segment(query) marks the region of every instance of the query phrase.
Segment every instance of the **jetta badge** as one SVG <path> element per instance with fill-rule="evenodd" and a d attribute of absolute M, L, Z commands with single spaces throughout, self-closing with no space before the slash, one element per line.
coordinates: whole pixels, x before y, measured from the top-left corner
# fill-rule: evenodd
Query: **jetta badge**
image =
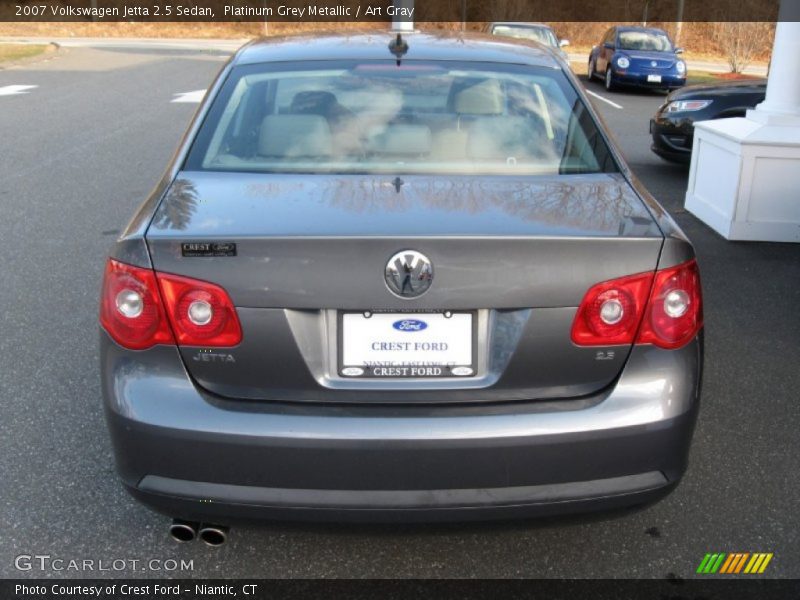
<path fill-rule="evenodd" d="M 429 259 L 424 255 L 414 250 L 404 250 L 392 256 L 387 263 L 384 274 L 387 286 L 392 293 L 404 298 L 412 298 L 420 296 L 430 288 L 433 277 L 433 266 Z"/>

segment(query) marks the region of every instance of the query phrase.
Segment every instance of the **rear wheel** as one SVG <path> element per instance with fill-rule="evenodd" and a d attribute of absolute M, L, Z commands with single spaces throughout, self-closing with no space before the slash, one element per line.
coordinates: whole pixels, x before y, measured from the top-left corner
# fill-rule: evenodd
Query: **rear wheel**
<path fill-rule="evenodd" d="M 606 69 L 605 78 L 605 88 L 609 91 L 613 91 L 617 87 L 614 83 L 612 79 L 612 71 L 610 67 Z"/>
<path fill-rule="evenodd" d="M 595 66 L 594 61 L 590 58 L 588 62 L 587 71 L 588 75 L 588 79 L 591 81 L 595 76 Z"/>

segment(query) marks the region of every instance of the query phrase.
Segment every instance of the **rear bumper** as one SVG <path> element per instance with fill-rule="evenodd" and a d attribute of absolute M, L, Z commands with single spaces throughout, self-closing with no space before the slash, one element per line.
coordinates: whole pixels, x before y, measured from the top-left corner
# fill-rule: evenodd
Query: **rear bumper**
<path fill-rule="evenodd" d="M 175 348 L 159 347 L 143 352 L 125 352 L 102 335 L 103 384 L 107 418 L 120 475 L 133 495 L 149 506 L 172 517 L 223 522 L 241 519 L 430 520 L 531 516 L 614 508 L 653 501 L 670 491 L 683 475 L 698 407 L 702 350 L 701 338 L 676 352 L 647 347 L 635 347 L 619 380 L 610 389 L 589 398 L 551 402 L 526 401 L 497 405 L 404 407 L 300 405 L 222 400 L 199 390 L 187 375 Z"/>
<path fill-rule="evenodd" d="M 252 486 L 238 486 L 149 477 L 135 488 L 127 487 L 130 494 L 145 505 L 170 517 L 177 515 L 189 520 L 220 522 L 267 520 L 363 522 L 418 522 L 482 520 L 539 517 L 617 509 L 652 503 L 666 496 L 676 485 L 659 472 L 648 473 L 598 480 L 547 485 L 495 488 L 439 490 L 298 490 Z"/>

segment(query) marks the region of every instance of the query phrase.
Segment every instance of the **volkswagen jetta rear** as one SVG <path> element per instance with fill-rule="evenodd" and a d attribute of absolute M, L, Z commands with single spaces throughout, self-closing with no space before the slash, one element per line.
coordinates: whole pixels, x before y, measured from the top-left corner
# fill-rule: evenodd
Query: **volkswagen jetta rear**
<path fill-rule="evenodd" d="M 540 514 L 630 505 L 654 500 L 670 490 L 684 472 L 697 409 L 702 357 L 700 284 L 692 247 L 659 205 L 639 186 L 606 136 L 578 83 L 546 49 L 482 36 L 451 38 L 415 34 L 402 39 L 382 35 L 277 39 L 248 46 L 230 61 L 212 87 L 167 174 L 114 247 L 105 272 L 100 314 L 103 392 L 120 475 L 128 489 L 145 503 L 175 518 L 223 522 L 238 518 L 465 518 Z"/>

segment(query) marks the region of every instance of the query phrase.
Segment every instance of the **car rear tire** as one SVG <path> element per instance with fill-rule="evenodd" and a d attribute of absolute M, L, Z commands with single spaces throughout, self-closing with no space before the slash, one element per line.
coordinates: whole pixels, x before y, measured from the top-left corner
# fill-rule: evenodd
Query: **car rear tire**
<path fill-rule="evenodd" d="M 608 91 L 614 91 L 617 87 L 614 83 L 612 79 L 612 71 L 610 67 L 606 69 L 605 78 L 605 89 Z"/>
<path fill-rule="evenodd" d="M 594 79 L 595 75 L 594 61 L 590 58 L 588 62 L 587 70 L 588 76 L 588 80 L 590 81 Z"/>

